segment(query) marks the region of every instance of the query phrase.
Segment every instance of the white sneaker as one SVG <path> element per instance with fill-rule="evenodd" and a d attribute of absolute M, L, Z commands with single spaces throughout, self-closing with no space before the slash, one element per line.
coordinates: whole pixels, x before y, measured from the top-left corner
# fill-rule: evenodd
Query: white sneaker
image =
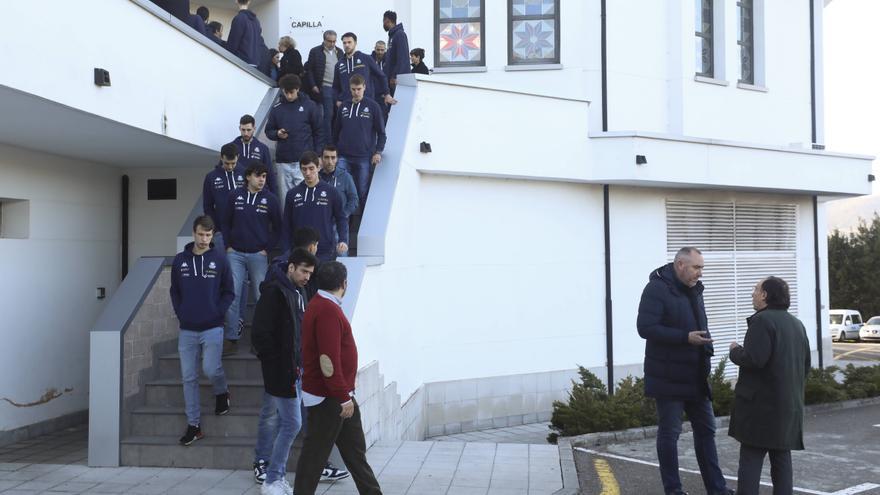
<path fill-rule="evenodd" d="M 280 480 L 282 484 L 285 491 L 286 495 L 293 495 L 293 489 L 287 480 L 286 477 L 285 477 Z"/>
<path fill-rule="evenodd" d="M 288 495 L 288 492 L 286 492 L 284 485 L 281 480 L 270 483 L 265 483 L 261 486 L 260 491 L 261 495 Z"/>

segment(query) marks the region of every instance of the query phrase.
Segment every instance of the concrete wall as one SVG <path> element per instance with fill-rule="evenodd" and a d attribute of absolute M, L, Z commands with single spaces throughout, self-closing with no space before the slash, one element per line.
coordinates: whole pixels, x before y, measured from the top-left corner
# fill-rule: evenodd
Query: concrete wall
<path fill-rule="evenodd" d="M 30 200 L 29 236 L 25 239 L 0 239 L 0 279 L 5 281 L 4 297 L 0 298 L 0 334 L 4 342 L 0 354 L 0 430 L 8 430 L 86 409 L 88 405 L 88 365 L 89 330 L 120 282 L 120 173 L 116 169 L 0 145 L 0 168 L 4 172 L 0 185 L 0 197 Z M 106 287 L 106 299 L 96 299 L 96 287 Z"/>
<path fill-rule="evenodd" d="M 131 1 L 97 0 L 86 9 L 76 2 L 52 2 L 52 15 L 36 15 L 30 3 L 17 3 L 5 6 L 7 18 L 17 20 L 0 31 L 0 44 L 5 48 L 4 64 L 8 67 L 28 69 L 1 71 L 0 84 L 33 94 L 116 121 L 211 149 L 220 149 L 227 124 L 258 107 L 268 88 L 265 83 Z M 44 46 L 51 33 L 65 33 L 63 42 L 56 49 L 53 63 L 33 63 L 35 47 Z M 93 80 L 93 68 L 103 68 L 110 72 L 112 87 L 96 87 Z"/>
<path fill-rule="evenodd" d="M 122 170 L 130 179 L 130 193 L 129 268 L 133 267 L 140 256 L 174 256 L 177 252 L 177 233 L 201 194 L 204 177 L 216 163 L 211 162 L 201 167 L 184 168 L 180 167 L 130 168 Z M 147 200 L 147 180 L 152 179 L 177 179 L 177 200 Z"/>

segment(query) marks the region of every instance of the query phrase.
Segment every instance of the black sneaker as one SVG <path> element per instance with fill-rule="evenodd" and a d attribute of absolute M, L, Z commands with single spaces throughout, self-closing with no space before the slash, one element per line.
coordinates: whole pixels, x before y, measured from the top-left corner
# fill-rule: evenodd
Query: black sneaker
<path fill-rule="evenodd" d="M 230 394 L 227 392 L 215 396 L 215 415 L 224 415 L 228 413 L 230 408 Z"/>
<path fill-rule="evenodd" d="M 187 446 L 191 444 L 195 441 L 203 438 L 204 436 L 199 426 L 188 425 L 185 433 L 179 440 L 180 444 Z"/>
<path fill-rule="evenodd" d="M 347 470 L 337 468 L 328 462 L 325 466 L 323 470 L 319 481 L 335 481 L 347 478 L 351 475 Z"/>
<path fill-rule="evenodd" d="M 261 459 L 253 464 L 254 477 L 255 483 L 262 485 L 266 479 L 267 473 L 268 463 Z"/>

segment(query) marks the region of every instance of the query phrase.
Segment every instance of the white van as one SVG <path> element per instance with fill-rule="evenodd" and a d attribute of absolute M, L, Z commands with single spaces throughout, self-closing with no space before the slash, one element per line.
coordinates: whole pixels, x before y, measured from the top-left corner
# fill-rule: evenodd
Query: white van
<path fill-rule="evenodd" d="M 860 312 L 856 310 L 844 309 L 833 309 L 829 311 L 830 319 L 830 325 L 832 340 L 841 341 L 849 339 L 859 341 L 859 332 L 863 322 Z"/>

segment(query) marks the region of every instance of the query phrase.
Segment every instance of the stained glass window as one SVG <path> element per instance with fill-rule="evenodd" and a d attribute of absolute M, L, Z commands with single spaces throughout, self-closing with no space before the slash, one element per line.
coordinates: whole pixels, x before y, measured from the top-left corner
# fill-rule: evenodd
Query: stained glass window
<path fill-rule="evenodd" d="M 753 0 L 737 0 L 738 44 L 740 48 L 740 57 L 741 73 L 740 82 L 750 84 L 754 84 L 755 79 L 754 70 L 754 4 Z"/>
<path fill-rule="evenodd" d="M 509 65 L 558 64 L 560 60 L 559 45 L 560 35 L 559 24 L 559 0 L 509 0 L 509 52 L 508 61 Z"/>
<path fill-rule="evenodd" d="M 471 66 L 483 66 L 485 50 L 483 45 L 484 23 L 484 0 L 435 0 L 435 61 L 437 67 Z"/>
<path fill-rule="evenodd" d="M 708 77 L 714 77 L 714 17 L 713 6 L 714 0 L 695 0 L 695 65 L 697 75 Z"/>

